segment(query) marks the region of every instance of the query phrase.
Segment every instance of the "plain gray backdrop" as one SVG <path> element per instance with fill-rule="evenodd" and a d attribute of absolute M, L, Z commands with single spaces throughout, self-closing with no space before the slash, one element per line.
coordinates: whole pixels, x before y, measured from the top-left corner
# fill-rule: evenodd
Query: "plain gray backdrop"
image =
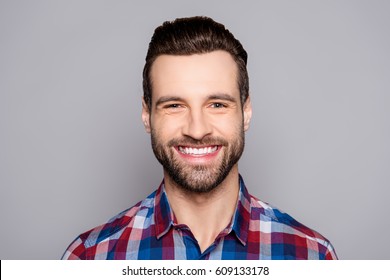
<path fill-rule="evenodd" d="M 0 0 L 0 259 L 59 259 L 70 242 L 79 234 L 104 222 L 119 212 L 130 207 L 153 191 L 162 180 L 162 169 L 152 154 L 149 135 L 145 133 L 141 122 L 142 70 L 149 41 L 155 28 L 164 21 L 186 16 L 207 15 L 224 24 L 241 41 L 248 52 L 251 95 L 254 113 L 250 129 L 246 136 L 246 150 L 240 162 L 240 170 L 251 193 L 279 208 L 330 239 L 341 259 L 390 259 L 389 181 L 390 177 L 390 96 L 390 1 L 210 1 L 95 1 L 42 1 Z"/>

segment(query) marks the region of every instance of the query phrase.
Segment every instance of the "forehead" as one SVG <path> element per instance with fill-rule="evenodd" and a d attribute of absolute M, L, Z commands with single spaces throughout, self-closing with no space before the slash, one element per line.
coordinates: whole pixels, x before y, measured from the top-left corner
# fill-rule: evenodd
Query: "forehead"
<path fill-rule="evenodd" d="M 207 94 L 219 92 L 235 94 L 238 92 L 237 74 L 238 70 L 237 64 L 229 53 L 225 51 L 215 51 L 210 53 L 189 55 L 188 56 L 164 55 L 157 57 L 152 66 L 151 73 L 152 89 L 154 97 L 166 94 L 177 94 L 184 95 L 194 93 L 198 94 L 203 93 Z"/>

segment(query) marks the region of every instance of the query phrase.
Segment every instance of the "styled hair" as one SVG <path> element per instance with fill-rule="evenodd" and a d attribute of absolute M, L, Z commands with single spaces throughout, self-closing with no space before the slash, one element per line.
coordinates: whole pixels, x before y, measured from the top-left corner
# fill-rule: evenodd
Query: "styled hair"
<path fill-rule="evenodd" d="M 249 95 L 249 81 L 247 69 L 247 53 L 241 44 L 225 26 L 208 17 L 196 16 L 197 17 L 179 18 L 172 21 L 166 21 L 160 26 L 156 28 L 150 42 L 146 57 L 146 61 L 143 72 L 143 82 L 144 100 L 150 111 L 151 110 L 152 98 L 152 83 L 150 75 L 152 65 L 158 56 L 163 55 L 187 55 L 207 53 L 218 50 L 229 52 L 237 64 L 238 68 L 237 82 L 240 93 L 241 106 L 243 106 Z"/>

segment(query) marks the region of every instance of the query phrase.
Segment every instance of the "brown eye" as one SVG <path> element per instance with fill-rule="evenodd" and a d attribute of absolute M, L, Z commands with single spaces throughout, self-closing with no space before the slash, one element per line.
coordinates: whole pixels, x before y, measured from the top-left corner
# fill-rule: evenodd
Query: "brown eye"
<path fill-rule="evenodd" d="M 185 108 L 186 107 L 182 104 L 175 103 L 171 103 L 163 106 L 163 110 L 168 113 L 172 114 L 174 113 L 178 113 L 182 112 Z"/>
<path fill-rule="evenodd" d="M 164 107 L 166 108 L 180 108 L 180 105 L 178 104 L 169 104 Z"/>
<path fill-rule="evenodd" d="M 216 108 L 225 108 L 226 106 L 224 104 L 220 103 L 213 103 L 211 106 L 211 107 Z"/>

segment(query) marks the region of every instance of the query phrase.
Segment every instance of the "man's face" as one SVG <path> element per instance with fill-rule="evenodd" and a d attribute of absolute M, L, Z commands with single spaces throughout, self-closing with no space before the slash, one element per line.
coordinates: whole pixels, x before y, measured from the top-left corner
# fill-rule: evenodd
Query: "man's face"
<path fill-rule="evenodd" d="M 209 192 L 219 185 L 226 177 L 233 168 L 237 168 L 237 163 L 243 151 L 244 145 L 244 133 L 248 128 L 251 115 L 251 108 L 249 98 L 242 108 L 237 80 L 237 66 L 231 55 L 224 51 L 217 51 L 198 55 L 183 56 L 163 55 L 158 57 L 153 64 L 151 71 L 151 75 L 153 96 L 150 110 L 143 104 L 142 117 L 147 131 L 151 133 L 153 151 L 156 157 L 163 166 L 165 173 L 179 186 L 191 192 Z"/>

